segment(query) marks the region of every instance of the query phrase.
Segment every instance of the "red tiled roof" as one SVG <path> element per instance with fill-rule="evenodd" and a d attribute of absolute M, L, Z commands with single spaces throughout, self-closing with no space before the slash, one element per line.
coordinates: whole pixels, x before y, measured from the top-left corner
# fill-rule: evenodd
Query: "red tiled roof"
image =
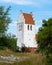
<path fill-rule="evenodd" d="M 25 24 L 34 24 L 34 21 L 32 15 L 30 14 L 23 13 L 25 20 Z"/>

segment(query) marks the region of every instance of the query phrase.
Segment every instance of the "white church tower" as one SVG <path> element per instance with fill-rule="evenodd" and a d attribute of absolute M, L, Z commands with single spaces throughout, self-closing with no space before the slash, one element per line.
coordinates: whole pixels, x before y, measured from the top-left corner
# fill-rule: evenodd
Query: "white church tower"
<path fill-rule="evenodd" d="M 34 52 L 34 49 L 38 47 L 37 46 L 35 35 L 35 20 L 34 22 L 32 13 L 24 13 L 21 11 L 20 10 L 20 14 L 18 18 L 17 25 L 17 46 L 21 49 L 23 45 L 29 49 L 31 51 L 29 52 Z"/>

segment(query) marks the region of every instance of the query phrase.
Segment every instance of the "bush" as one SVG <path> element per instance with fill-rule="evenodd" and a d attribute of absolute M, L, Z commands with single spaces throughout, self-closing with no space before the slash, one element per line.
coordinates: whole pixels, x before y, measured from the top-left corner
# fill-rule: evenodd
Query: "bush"
<path fill-rule="evenodd" d="M 48 57 L 50 58 L 46 58 L 46 62 L 45 65 L 52 65 L 52 56 Z"/>

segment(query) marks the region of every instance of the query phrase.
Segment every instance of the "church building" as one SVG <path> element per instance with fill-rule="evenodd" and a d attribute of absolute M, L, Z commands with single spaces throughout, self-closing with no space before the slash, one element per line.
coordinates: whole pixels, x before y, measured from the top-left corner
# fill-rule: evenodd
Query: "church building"
<path fill-rule="evenodd" d="M 17 45 L 19 48 L 20 51 L 23 46 L 24 46 L 28 48 L 30 52 L 34 52 L 37 47 L 36 37 L 34 36 L 36 36 L 35 33 L 35 22 L 33 18 L 32 12 L 30 13 L 23 13 L 21 10 L 17 21 Z"/>

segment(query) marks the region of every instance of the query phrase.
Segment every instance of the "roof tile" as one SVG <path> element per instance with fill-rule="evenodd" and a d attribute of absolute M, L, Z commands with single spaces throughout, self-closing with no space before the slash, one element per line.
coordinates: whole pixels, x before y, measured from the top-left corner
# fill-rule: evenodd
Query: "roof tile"
<path fill-rule="evenodd" d="M 25 24 L 33 24 L 34 26 L 34 21 L 32 15 L 32 14 L 23 13 L 25 20 Z"/>

